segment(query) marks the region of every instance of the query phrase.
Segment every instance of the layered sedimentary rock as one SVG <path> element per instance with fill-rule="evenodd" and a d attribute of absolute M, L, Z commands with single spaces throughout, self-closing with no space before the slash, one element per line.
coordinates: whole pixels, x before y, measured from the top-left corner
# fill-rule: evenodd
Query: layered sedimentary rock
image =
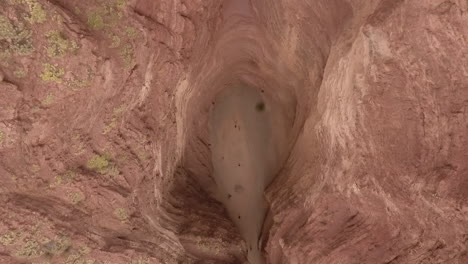
<path fill-rule="evenodd" d="M 242 84 L 260 92 L 270 117 L 271 148 L 275 161 L 268 176 L 273 179 L 262 194 L 266 202 L 266 213 L 258 241 L 264 263 L 468 263 L 468 68 L 468 4 L 463 1 L 340 0 L 172 1 L 130 0 L 101 1 L 41 0 L 0 0 L 0 199 L 0 263 L 246 263 L 249 247 L 219 196 L 213 161 L 212 137 L 218 130 L 209 125 L 218 96 Z"/>

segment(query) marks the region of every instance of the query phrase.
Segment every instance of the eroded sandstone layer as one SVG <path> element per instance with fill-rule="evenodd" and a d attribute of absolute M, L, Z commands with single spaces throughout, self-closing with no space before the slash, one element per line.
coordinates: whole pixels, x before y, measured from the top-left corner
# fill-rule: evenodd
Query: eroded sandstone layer
<path fill-rule="evenodd" d="M 0 0 L 0 234 L 0 263 L 246 263 L 249 246 L 222 203 L 214 172 L 210 122 L 217 96 L 241 84 L 259 90 L 269 112 L 275 167 L 269 167 L 275 177 L 264 193 L 267 207 L 258 245 L 266 263 L 444 263 L 465 264 L 468 259 L 468 2 L 459 0 L 250 0 L 81 0 Z"/>

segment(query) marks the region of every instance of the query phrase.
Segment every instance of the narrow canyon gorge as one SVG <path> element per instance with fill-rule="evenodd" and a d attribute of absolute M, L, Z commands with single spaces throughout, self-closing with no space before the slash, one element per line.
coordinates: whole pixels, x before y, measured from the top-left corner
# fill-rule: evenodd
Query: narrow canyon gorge
<path fill-rule="evenodd" d="M 0 263 L 37 264 L 211 264 L 468 264 L 468 0 L 47 0 L 0 0 L 0 253 Z"/>

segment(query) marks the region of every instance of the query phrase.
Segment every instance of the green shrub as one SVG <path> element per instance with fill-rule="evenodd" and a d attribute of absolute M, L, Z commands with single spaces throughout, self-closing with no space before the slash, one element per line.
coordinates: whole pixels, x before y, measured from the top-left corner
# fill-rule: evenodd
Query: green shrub
<path fill-rule="evenodd" d="M 5 138 L 5 132 L 1 131 L 0 132 L 0 144 L 2 144 Z"/>
<path fill-rule="evenodd" d="M 87 25 L 88 24 L 92 29 L 97 30 L 99 30 L 103 28 L 104 26 L 104 21 L 100 13 L 98 12 L 93 12 L 88 15 Z"/>
<path fill-rule="evenodd" d="M 51 105 L 54 101 L 54 97 L 50 94 L 48 94 L 44 100 L 43 99 L 42 104 L 46 106 Z"/>
<path fill-rule="evenodd" d="M 37 241 L 33 240 L 28 240 L 22 247 L 17 250 L 15 255 L 19 257 L 26 258 L 35 258 L 40 256 L 44 253 L 42 250 L 41 246 Z"/>
<path fill-rule="evenodd" d="M 91 158 L 87 163 L 87 167 L 90 169 L 92 169 L 100 173 L 100 174 L 104 174 L 107 173 L 109 165 L 110 165 L 109 158 L 110 158 L 108 154 L 103 154 L 105 155 L 96 155 Z"/>
<path fill-rule="evenodd" d="M 11 232 L 6 233 L 1 236 L 0 237 L 0 244 L 4 245 L 5 246 L 11 245 L 15 243 L 18 238 L 18 233 L 13 231 L 9 231 Z"/>
<path fill-rule="evenodd" d="M 111 35 L 110 37 L 112 42 L 110 46 L 110 48 L 116 48 L 120 46 L 121 42 L 121 40 L 119 36 L 117 35 Z"/>
<path fill-rule="evenodd" d="M 10 40 L 16 37 L 16 32 L 13 26 L 8 18 L 2 15 L 0 15 L 0 40 Z"/>
<path fill-rule="evenodd" d="M 122 9 L 126 7 L 126 5 L 127 5 L 125 0 L 117 0 L 115 4 L 116 7 L 120 9 Z"/>
<path fill-rule="evenodd" d="M 72 192 L 68 194 L 68 197 L 70 201 L 73 205 L 75 205 L 79 203 L 85 199 L 85 195 L 80 192 Z"/>
<path fill-rule="evenodd" d="M 47 55 L 50 57 L 61 57 L 65 56 L 68 51 L 76 49 L 76 42 L 74 46 L 73 43 L 75 42 L 67 40 L 64 36 L 63 36 L 61 32 L 55 30 L 51 31 L 50 31 L 46 34 L 46 38 L 49 44 L 47 48 Z"/>
<path fill-rule="evenodd" d="M 30 16 L 27 18 L 25 19 L 28 21 L 32 24 L 38 23 L 42 23 L 46 21 L 46 13 L 41 4 L 38 2 L 34 0 L 25 0 L 25 2 L 28 6 L 29 8 Z"/>
<path fill-rule="evenodd" d="M 43 64 L 44 68 L 43 73 L 39 76 L 41 77 L 43 81 L 50 81 L 58 83 L 62 83 L 63 79 L 62 78 L 65 73 L 64 69 L 60 68 L 57 64 L 53 65 L 48 63 L 44 63 L 46 64 Z"/>
<path fill-rule="evenodd" d="M 138 35 L 138 34 L 137 30 L 133 27 L 131 27 L 129 26 L 125 28 L 125 32 L 128 38 L 133 39 L 135 39 Z"/>
<path fill-rule="evenodd" d="M 4 40 L 6 44 L 6 48 L 1 54 L 7 55 L 13 53 L 20 55 L 29 55 L 35 50 L 32 44 L 31 31 L 27 28 L 20 22 L 14 24 L 6 17 L 0 14 L 0 40 Z"/>
<path fill-rule="evenodd" d="M 114 215 L 122 222 L 126 222 L 128 220 L 129 216 L 127 211 L 123 208 L 118 208 L 114 210 Z"/>
<path fill-rule="evenodd" d="M 120 55 L 124 63 L 125 68 L 130 69 L 133 67 L 134 63 L 134 52 L 133 48 L 131 44 L 127 43 L 122 48 L 120 52 Z"/>

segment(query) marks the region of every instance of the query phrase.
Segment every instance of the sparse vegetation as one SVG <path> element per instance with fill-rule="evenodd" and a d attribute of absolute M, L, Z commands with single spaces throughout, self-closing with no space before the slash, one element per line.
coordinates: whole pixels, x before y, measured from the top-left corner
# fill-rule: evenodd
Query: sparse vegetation
<path fill-rule="evenodd" d="M 85 195 L 80 192 L 72 192 L 68 194 L 68 197 L 71 203 L 75 205 L 79 203 L 85 199 Z"/>
<path fill-rule="evenodd" d="M 55 185 L 66 184 L 70 183 L 75 179 L 76 175 L 75 171 L 69 170 L 63 174 L 55 176 L 55 181 L 52 185 L 51 183 L 51 187 L 54 187 Z"/>
<path fill-rule="evenodd" d="M 86 246 L 83 246 L 79 248 L 78 251 L 80 254 L 85 255 L 89 254 L 91 252 L 91 248 L 90 248 Z"/>
<path fill-rule="evenodd" d="M 41 167 L 39 165 L 35 164 L 34 163 L 31 167 L 31 172 L 36 173 L 40 171 Z"/>
<path fill-rule="evenodd" d="M 88 18 L 87 22 L 88 26 L 95 30 L 99 30 L 103 28 L 104 28 L 104 21 L 102 16 L 99 12 L 95 11 L 96 12 L 90 12 L 92 13 L 88 14 Z"/>
<path fill-rule="evenodd" d="M 115 107 L 113 110 L 113 115 L 116 116 L 122 113 L 125 109 L 125 104 L 120 105 L 119 107 Z"/>
<path fill-rule="evenodd" d="M 128 38 L 133 39 L 135 39 L 138 35 L 138 31 L 133 27 L 128 26 L 128 27 L 125 28 L 125 32 Z"/>
<path fill-rule="evenodd" d="M 63 79 L 62 78 L 65 73 L 64 69 L 60 68 L 57 64 L 53 65 L 48 63 L 44 63 L 46 64 L 43 64 L 44 68 L 43 73 L 39 76 L 41 77 L 43 81 L 49 81 L 58 83 L 62 83 Z"/>
<path fill-rule="evenodd" d="M 4 132 L 0 130 L 0 144 L 2 144 L 5 139 L 5 132 Z"/>
<path fill-rule="evenodd" d="M 60 15 L 56 13 L 54 13 L 54 15 L 52 17 L 52 21 L 53 21 L 59 25 L 63 24 L 64 23 L 63 21 L 63 17 Z"/>
<path fill-rule="evenodd" d="M 29 21 L 32 24 L 38 23 L 42 23 L 46 21 L 47 17 L 46 13 L 41 4 L 35 0 L 24 0 L 24 1 L 27 5 L 29 9 L 30 16 L 25 20 Z"/>
<path fill-rule="evenodd" d="M 61 32 L 55 30 L 51 31 L 50 31 L 46 34 L 46 38 L 49 44 L 47 48 L 47 55 L 50 57 L 62 57 L 66 55 L 68 51 L 72 51 L 77 49 L 77 45 L 76 42 L 68 40 Z"/>
<path fill-rule="evenodd" d="M 125 107 L 126 106 L 122 105 L 119 107 L 114 108 L 113 112 L 113 116 L 110 123 L 107 124 L 104 129 L 102 133 L 102 134 L 106 134 L 110 132 L 112 129 L 116 127 L 117 123 L 117 118 L 119 114 L 120 114 L 124 111 Z"/>
<path fill-rule="evenodd" d="M 4 245 L 5 246 L 11 245 L 15 243 L 15 242 L 18 238 L 18 233 L 13 231 L 11 231 L 7 233 L 0 236 L 0 244 Z"/>
<path fill-rule="evenodd" d="M 0 42 L 4 41 L 4 44 L 0 44 L 0 48 L 2 49 L 1 56 L 3 57 L 7 57 L 12 54 L 25 55 L 30 55 L 34 50 L 32 43 L 31 34 L 32 34 L 30 30 L 24 26 L 24 24 L 20 22 L 14 24 L 6 17 L 0 14 Z"/>
<path fill-rule="evenodd" d="M 75 251 L 67 257 L 67 258 L 64 263 L 65 264 L 96 264 L 99 263 L 94 260 L 85 258 L 85 254 L 86 255 L 90 252 L 88 251 L 86 252 L 80 249 L 79 251 Z"/>
<path fill-rule="evenodd" d="M 110 123 L 109 123 L 105 126 L 103 131 L 102 134 L 106 134 L 110 132 L 112 129 L 116 127 L 116 119 L 117 118 L 113 117 Z"/>
<path fill-rule="evenodd" d="M 109 26 L 115 26 L 123 16 L 121 9 L 116 6 L 106 6 L 103 10 L 103 12 L 107 18 Z"/>
<path fill-rule="evenodd" d="M 76 173 L 74 171 L 70 170 L 67 171 L 63 174 L 62 179 L 66 182 L 70 182 L 74 180 L 76 176 Z"/>
<path fill-rule="evenodd" d="M 111 41 L 110 49 L 111 48 L 116 48 L 120 46 L 121 42 L 121 40 L 119 36 L 117 35 L 112 34 L 110 37 Z"/>
<path fill-rule="evenodd" d="M 108 170 L 110 164 L 109 160 L 110 158 L 108 154 L 103 154 L 105 155 L 96 155 L 91 158 L 87 163 L 87 167 L 90 169 L 94 170 L 101 174 L 105 174 L 109 171 Z"/>
<path fill-rule="evenodd" d="M 109 1 L 103 6 L 97 9 L 88 12 L 88 16 L 87 21 L 88 26 L 94 30 L 100 30 L 106 27 L 111 27 L 116 25 L 120 20 L 123 16 L 123 9 L 126 9 L 127 4 L 125 0 L 118 0 L 116 1 Z"/>
<path fill-rule="evenodd" d="M 81 88 L 89 86 L 95 75 L 95 74 L 92 68 L 88 65 L 79 65 L 81 66 L 79 71 L 72 72 L 70 77 L 66 80 L 66 83 L 69 88 L 74 91 Z"/>
<path fill-rule="evenodd" d="M 8 18 L 2 15 L 0 15 L 0 39 L 5 40 L 9 40 L 13 39 L 17 35 L 12 23 L 10 21 Z"/>
<path fill-rule="evenodd" d="M 125 222 L 128 221 L 129 216 L 127 211 L 123 208 L 118 208 L 114 210 L 114 214 L 121 222 Z"/>
<path fill-rule="evenodd" d="M 27 76 L 27 74 L 25 70 L 23 69 L 18 69 L 16 70 L 12 73 L 16 76 L 15 77 L 19 78 L 23 78 Z"/>
<path fill-rule="evenodd" d="M 43 105 L 46 106 L 51 105 L 54 101 L 54 97 L 50 94 L 48 94 L 44 100 L 42 102 Z"/>
<path fill-rule="evenodd" d="M 107 172 L 108 175 L 113 179 L 114 179 L 120 175 L 120 172 L 118 168 L 114 165 L 112 166 L 110 166 Z"/>
<path fill-rule="evenodd" d="M 125 0 L 117 0 L 115 4 L 116 7 L 120 9 L 122 9 L 126 7 L 126 5 L 127 5 Z"/>
<path fill-rule="evenodd" d="M 80 88 L 86 87 L 88 86 L 90 81 L 88 80 L 84 80 L 75 76 L 73 76 L 67 80 L 67 86 L 73 91 L 74 91 Z"/>
<path fill-rule="evenodd" d="M 131 264 L 148 264 L 150 263 L 148 258 L 144 259 L 146 258 L 139 258 L 136 260 L 132 260 Z"/>
<path fill-rule="evenodd" d="M 130 69 L 133 67 L 134 63 L 134 52 L 133 48 L 131 44 L 127 43 L 122 48 L 120 54 L 122 59 L 124 63 L 125 68 Z"/>
<path fill-rule="evenodd" d="M 140 161 L 145 161 L 151 158 L 151 153 L 147 150 L 145 149 L 144 144 L 142 144 L 135 149 L 135 153 Z"/>
<path fill-rule="evenodd" d="M 37 241 L 33 240 L 27 240 L 22 247 L 18 249 L 15 253 L 16 256 L 23 258 L 33 258 L 41 256 L 44 253 L 41 246 Z"/>

